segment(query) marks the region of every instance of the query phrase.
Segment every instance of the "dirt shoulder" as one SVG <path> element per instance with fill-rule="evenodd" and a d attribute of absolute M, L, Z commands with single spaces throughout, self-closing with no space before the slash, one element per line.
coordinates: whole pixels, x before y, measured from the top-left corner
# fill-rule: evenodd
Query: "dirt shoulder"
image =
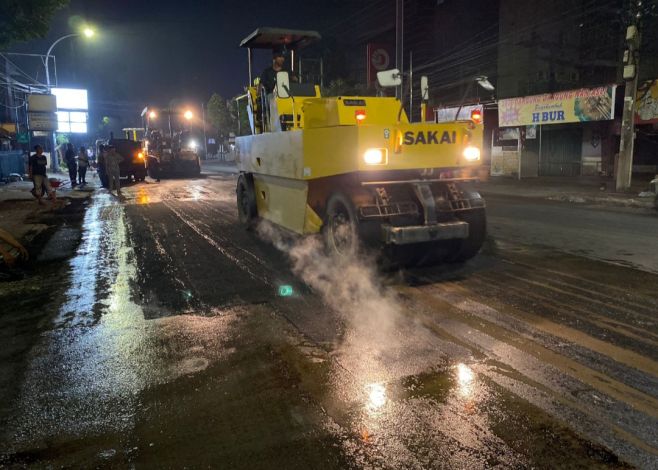
<path fill-rule="evenodd" d="M 97 186 L 95 180 L 83 188 L 71 188 L 67 182 L 57 191 L 57 200 L 53 202 L 44 198 L 43 204 L 39 205 L 31 193 L 32 181 L 19 181 L 0 186 L 0 229 L 7 232 L 22 244 L 29 251 L 31 261 L 36 259 L 42 246 L 61 224 L 66 223 L 73 213 L 80 207 L 86 206 Z M 18 251 L 13 247 L 0 240 L 4 249 L 9 251 L 11 255 L 18 255 Z M 5 264 L 0 255 L 0 270 L 6 270 Z M 62 175 L 54 175 L 58 179 L 63 180 Z"/>

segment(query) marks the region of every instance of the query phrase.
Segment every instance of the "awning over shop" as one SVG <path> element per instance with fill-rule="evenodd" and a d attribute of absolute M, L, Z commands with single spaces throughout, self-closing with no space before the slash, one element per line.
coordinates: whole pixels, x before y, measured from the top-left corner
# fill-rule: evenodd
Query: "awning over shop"
<path fill-rule="evenodd" d="M 575 90 L 523 97 L 504 99 L 499 100 L 499 127 L 516 127 L 521 126 L 555 124 L 610 120 L 614 118 L 614 108 L 616 85 L 589 89 L 587 88 Z"/>

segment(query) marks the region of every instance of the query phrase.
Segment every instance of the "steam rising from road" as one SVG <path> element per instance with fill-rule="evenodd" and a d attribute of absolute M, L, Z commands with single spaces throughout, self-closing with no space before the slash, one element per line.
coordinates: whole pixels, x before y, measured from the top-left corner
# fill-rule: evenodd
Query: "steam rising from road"
<path fill-rule="evenodd" d="M 307 237 L 299 239 L 288 237 L 278 228 L 267 222 L 261 222 L 257 229 L 259 235 L 287 254 L 291 260 L 293 272 L 322 297 L 326 305 L 335 311 L 344 319 L 346 328 L 338 354 L 343 365 L 354 372 L 361 372 L 365 375 L 357 374 L 364 379 L 381 380 L 382 366 L 387 356 L 396 352 L 400 347 L 400 335 L 397 328 L 400 318 L 401 306 L 396 296 L 389 290 L 384 289 L 377 275 L 375 261 L 366 257 L 356 257 L 352 259 L 343 259 L 326 255 L 322 241 L 317 237 Z"/>

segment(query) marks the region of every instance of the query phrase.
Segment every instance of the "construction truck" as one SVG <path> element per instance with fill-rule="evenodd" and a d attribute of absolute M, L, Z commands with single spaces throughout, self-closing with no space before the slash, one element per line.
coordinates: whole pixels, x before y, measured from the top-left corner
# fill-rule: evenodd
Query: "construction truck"
<path fill-rule="evenodd" d="M 201 171 L 200 159 L 196 149 L 197 145 L 189 131 L 180 131 L 169 134 L 163 134 L 159 129 L 147 129 L 145 149 L 147 155 L 146 166 L 149 177 L 156 179 L 171 176 L 198 176 Z"/>
<path fill-rule="evenodd" d="M 120 177 L 136 181 L 144 181 L 146 177 L 147 173 L 145 165 L 145 156 L 139 128 L 123 128 L 124 138 L 116 138 L 112 134 L 109 140 L 96 140 L 95 147 L 95 154 L 97 159 L 100 152 L 100 145 L 109 145 L 115 148 L 116 152 L 124 158 L 119 164 L 120 170 Z"/>
<path fill-rule="evenodd" d="M 243 40 L 240 46 L 248 49 L 250 77 L 246 93 L 251 134 L 236 138 L 235 149 L 239 175 L 236 191 L 240 221 L 248 228 L 264 219 L 299 235 L 321 234 L 331 255 L 350 258 L 362 251 L 373 251 L 395 265 L 415 265 L 466 261 L 478 253 L 486 237 L 485 200 L 471 187 L 478 174 L 483 138 L 482 116 L 442 123 L 410 122 L 399 98 L 382 96 L 322 96 L 318 84 L 295 83 L 286 71 L 277 72 L 275 89 L 269 94 L 252 75 L 252 49 L 286 49 L 293 59 L 298 49 L 321 38 L 317 32 L 266 28 L 259 28 Z M 397 69 L 378 73 L 378 81 L 382 88 L 400 86 L 401 78 Z M 424 100 L 428 95 L 427 78 L 421 83 Z"/>

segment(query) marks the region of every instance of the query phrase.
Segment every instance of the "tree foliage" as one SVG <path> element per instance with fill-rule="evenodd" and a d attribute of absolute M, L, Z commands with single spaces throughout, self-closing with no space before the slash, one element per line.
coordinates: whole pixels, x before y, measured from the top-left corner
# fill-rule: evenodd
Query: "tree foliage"
<path fill-rule="evenodd" d="M 227 135 L 231 132 L 235 132 L 237 127 L 237 116 L 233 115 L 230 108 L 230 103 L 225 98 L 215 92 L 211 97 L 207 104 L 208 118 L 211 124 L 218 130 L 220 135 Z"/>
<path fill-rule="evenodd" d="M 243 104 L 238 111 L 238 104 L 234 98 L 230 99 L 226 99 L 215 92 L 211 97 L 207 105 L 208 119 L 213 126 L 218 132 L 220 136 L 228 137 L 230 131 L 237 135 L 246 133 L 249 127 L 249 123 L 246 110 L 243 99 Z M 238 118 L 241 124 L 238 127 Z"/>
<path fill-rule="evenodd" d="M 344 96 L 377 96 L 377 90 L 375 86 L 368 87 L 364 84 L 351 82 L 341 78 L 336 79 L 331 81 L 329 85 L 324 87 L 322 91 L 322 95 L 327 97 Z"/>
<path fill-rule="evenodd" d="M 11 43 L 17 41 L 24 41 L 43 37 L 48 33 L 51 19 L 56 11 L 68 5 L 69 0 L 0 0 L 0 49 L 6 48 Z"/>

